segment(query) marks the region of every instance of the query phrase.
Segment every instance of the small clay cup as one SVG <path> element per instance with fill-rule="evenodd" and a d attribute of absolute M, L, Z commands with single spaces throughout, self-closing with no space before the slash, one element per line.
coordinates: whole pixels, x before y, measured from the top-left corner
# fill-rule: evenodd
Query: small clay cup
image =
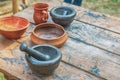
<path fill-rule="evenodd" d="M 59 7 L 55 7 L 50 10 L 50 16 L 51 16 L 53 21 L 56 23 L 61 25 L 65 27 L 70 25 L 70 24 L 73 20 L 76 14 L 76 10 L 75 12 L 74 8 L 67 6 L 57 6 Z"/>
<path fill-rule="evenodd" d="M 33 72 L 34 73 L 38 76 L 43 75 L 47 76 L 48 75 L 52 75 L 52 74 L 57 67 L 59 66 L 61 58 L 62 58 L 62 54 L 59 49 L 53 46 L 45 44 L 41 45 L 37 45 L 32 47 L 34 49 L 46 55 L 49 55 L 50 56 L 50 60 L 46 61 L 38 60 L 32 57 L 27 54 L 25 54 L 25 58 L 26 58 L 28 64 Z"/>
<path fill-rule="evenodd" d="M 31 36 L 30 34 L 31 40 L 34 44 L 48 44 L 58 47 L 64 46 L 62 45 L 66 42 L 67 38 L 67 34 L 63 27 L 60 25 L 52 23 L 44 23 L 37 25 L 33 30 Z"/>
<path fill-rule="evenodd" d="M 36 25 L 38 25 L 38 24 L 47 22 L 48 18 L 48 9 L 49 5 L 46 3 L 36 3 L 34 4 L 33 5 L 34 11 L 33 18 L 35 22 Z"/>

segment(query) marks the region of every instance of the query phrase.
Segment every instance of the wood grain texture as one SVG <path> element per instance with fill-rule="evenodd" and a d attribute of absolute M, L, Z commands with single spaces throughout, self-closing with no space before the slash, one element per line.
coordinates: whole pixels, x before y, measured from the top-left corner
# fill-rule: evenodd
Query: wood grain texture
<path fill-rule="evenodd" d="M 44 1 L 40 1 L 43 2 L 48 3 L 50 7 L 49 6 L 49 10 L 53 7 L 64 5 L 65 6 L 70 6 L 74 8 L 75 8 L 76 12 L 77 10 L 77 16 L 76 14 L 75 20 L 81 21 L 92 25 L 96 25 L 97 27 L 109 30 L 116 33 L 120 34 L 120 26 L 119 28 L 120 22 L 120 18 L 119 18 L 112 16 L 111 16 L 107 14 L 96 12 L 89 9 L 85 9 L 85 8 L 73 5 L 67 4 L 63 2 L 65 0 L 42 0 Z"/>
<path fill-rule="evenodd" d="M 101 13 L 95 12 L 89 9 L 87 9 L 80 7 L 72 5 L 71 5 L 64 3 L 63 4 L 63 0 L 56 0 L 58 1 L 54 0 L 45 0 L 40 2 L 44 2 L 48 4 L 49 4 L 49 10 L 53 7 L 64 5 L 64 6 L 67 5 L 65 6 L 70 6 L 74 8 L 75 8 L 76 12 L 77 10 L 77 16 L 76 14 L 75 20 L 81 21 L 92 25 L 96 25 L 97 27 L 109 30 L 114 32 L 120 34 L 120 26 L 119 28 L 120 23 L 120 19 L 112 16 L 107 15 L 103 13 Z M 33 9 L 32 7 L 30 8 L 23 10 L 25 11 L 19 12 L 16 14 L 14 15 L 16 15 L 19 16 L 17 15 L 24 17 L 32 22 L 34 22 L 32 16 L 33 18 L 32 14 L 33 16 Z M 27 15 L 27 16 L 25 16 L 23 15 Z M 28 15 L 26 14 L 30 14 Z"/>
<path fill-rule="evenodd" d="M 93 74 L 109 80 L 118 80 L 120 77 L 115 74 L 119 74 L 120 70 L 120 56 L 118 56 L 104 50 L 102 50 L 91 45 L 87 44 L 84 43 L 79 40 L 80 39 L 82 38 L 77 38 L 78 36 L 76 35 L 72 36 L 70 36 L 76 32 L 80 32 L 81 31 L 76 31 L 75 32 L 74 28 L 74 26 L 72 26 L 67 29 L 67 30 L 69 37 L 69 38 L 66 43 L 61 49 L 62 53 L 63 53 L 63 57 L 62 60 L 71 64 L 77 67 L 89 72 L 89 73 L 93 73 Z M 4 53 L 8 53 L 6 54 L 3 54 L 3 56 L 9 57 L 13 58 L 13 56 L 11 56 L 13 55 L 18 58 L 19 58 L 20 55 L 21 57 L 21 53 L 18 48 L 16 49 L 19 45 L 19 43 L 15 42 L 13 42 L 15 43 L 11 45 L 6 48 L 1 52 Z M 33 46 L 29 37 L 30 36 L 28 36 L 21 39 L 17 41 L 21 42 L 25 41 L 29 46 Z M 30 32 L 30 29 L 32 30 L 32 28 L 29 28 L 27 32 Z M 10 53 L 11 53 L 11 55 L 9 55 L 7 54 Z M 75 28 L 75 29 L 80 30 L 80 29 Z M 23 64 L 26 65 L 26 63 Z M 73 28 L 73 29 L 70 29 L 72 28 Z M 74 31 L 72 31 L 72 30 L 74 30 Z M 84 33 L 84 30 L 83 31 Z M 2 54 L 1 55 L 2 57 Z"/>
<path fill-rule="evenodd" d="M 44 2 L 48 3 L 50 6 L 50 8 L 62 5 L 70 6 L 74 8 L 75 8 L 76 12 L 77 10 L 77 16 L 76 14 L 75 20 L 81 21 L 92 25 L 96 25 L 97 27 L 109 30 L 116 33 L 120 34 L 120 26 L 119 28 L 120 22 L 120 18 L 119 18 L 112 16 L 111 16 L 107 14 L 96 12 L 89 9 L 86 9 L 82 7 L 77 6 L 64 3 L 63 0 L 56 0 L 58 1 L 53 0 L 49 0 L 49 3 L 48 0 L 44 0 Z"/>
<path fill-rule="evenodd" d="M 69 36 L 69 38 L 65 44 L 61 49 L 63 56 L 62 61 L 59 67 L 55 72 L 56 73 L 52 76 L 46 77 L 40 77 L 40 79 L 33 74 L 26 63 L 23 53 L 20 52 L 18 46 L 20 45 L 16 41 L 12 44 L 3 50 L 0 55 L 1 56 L 0 60 L 3 65 L 0 66 L 1 67 L 10 72 L 14 71 L 13 72 L 14 75 L 21 78 L 24 80 L 26 80 L 29 76 L 30 80 L 77 80 L 81 79 L 82 80 L 98 80 L 101 78 L 100 77 L 105 79 L 112 80 L 119 80 L 120 78 L 119 73 L 120 75 L 120 50 L 119 52 L 120 46 L 120 36 L 119 32 L 120 30 L 119 26 L 120 24 L 120 20 L 116 18 L 106 15 L 91 11 L 92 10 L 85 9 L 81 7 L 78 7 L 71 5 L 73 7 L 77 10 L 77 15 L 74 21 L 71 25 L 70 27 L 66 28 L 66 30 Z M 30 7 L 23 11 L 16 14 L 14 15 L 17 16 L 23 17 L 27 19 L 31 22 L 34 23 L 33 18 L 33 9 L 34 8 Z M 31 46 L 32 46 L 29 36 L 31 32 L 31 30 L 36 26 L 34 25 L 33 25 L 28 28 L 24 38 L 20 39 L 19 42 L 23 42 L 24 41 Z M 52 0 L 43 0 L 50 5 L 50 9 L 55 6 L 62 5 L 67 5 L 64 3 L 62 4 L 62 1 L 60 4 L 59 0 L 56 1 Z M 48 22 L 52 22 L 50 16 Z M 8 68 L 4 67 L 8 64 Z M 72 64 L 74 66 L 72 66 L 68 64 Z M 63 63 L 66 62 L 67 64 Z"/>
<path fill-rule="evenodd" d="M 83 41 L 89 44 L 92 44 L 92 45 L 108 51 L 108 52 L 112 52 L 118 55 L 120 55 L 120 51 L 119 51 L 120 48 L 119 46 L 120 46 L 120 35 L 113 32 L 113 31 L 109 31 L 110 30 L 103 29 L 96 26 L 93 26 L 94 25 L 86 24 L 86 23 L 79 22 L 79 21 L 77 22 L 77 21 L 73 22 L 72 26 L 74 27 L 70 29 L 73 29 L 73 30 L 75 33 L 71 34 L 71 36 L 76 36 L 76 37 L 79 36 L 78 38 L 82 41 Z M 33 8 L 31 7 L 27 9 L 24 10 L 24 11 L 16 14 L 17 16 L 20 16 L 25 18 L 28 19 L 31 22 L 34 23 L 33 18 L 32 18 L 32 14 L 33 14 Z M 51 17 L 49 16 L 49 19 L 48 22 L 52 22 Z M 78 28 L 78 29 L 73 29 L 73 28 Z M 77 31 L 75 32 L 75 30 L 78 30 L 78 32 Z M 27 14 L 31 14 L 31 16 Z M 72 30 L 71 31 L 69 31 L 69 34 Z M 119 24 L 118 25 L 115 23 L 118 26 L 119 26 Z M 101 26 L 103 26 L 102 23 Z M 77 33 L 77 36 L 76 36 L 76 33 Z M 77 17 L 79 17 L 78 15 Z M 113 20 L 116 21 L 116 20 Z M 89 19 L 88 20 L 89 21 Z M 87 20 L 86 21 L 87 22 Z M 26 15 L 26 16 L 25 15 Z M 27 15 L 28 15 L 28 16 Z M 78 33 L 79 32 L 79 33 Z"/>
<path fill-rule="evenodd" d="M 71 37 L 78 40 L 90 45 L 92 45 L 101 49 L 105 50 L 114 54 L 116 54 L 120 56 L 120 35 L 106 30 L 98 28 L 99 27 L 89 25 L 81 22 L 75 21 L 71 24 L 71 25 L 67 30 L 67 31 L 69 35 L 69 37 Z"/>
<path fill-rule="evenodd" d="M 109 80 L 119 80 L 120 76 L 119 76 L 115 74 L 119 74 L 120 72 L 120 56 L 117 56 L 112 54 L 108 52 L 92 46 L 85 44 L 78 40 L 73 38 L 69 38 L 65 45 L 61 48 L 62 54 L 63 52 L 63 56 L 62 60 L 67 62 L 80 68 L 92 73 L 95 75 L 97 75 Z"/>
<path fill-rule="evenodd" d="M 7 47 L 11 44 L 14 42 L 5 38 L 1 35 L 0 36 L 0 50 L 2 50 Z"/>
<path fill-rule="evenodd" d="M 113 32 L 120 34 L 120 26 L 119 28 L 120 23 L 120 19 L 118 18 L 112 17 L 101 13 L 95 12 L 91 10 L 88 9 L 88 10 L 83 11 L 82 14 L 84 15 L 80 16 L 79 15 L 80 14 L 82 13 L 78 13 L 78 15 L 79 16 L 75 18 L 76 20 L 90 24 L 96 26 L 100 28 L 106 29 Z"/>
<path fill-rule="evenodd" d="M 10 80 L 20 80 L 20 79 L 13 75 L 4 70 L 0 68 L 0 72 L 4 74 L 5 79 Z"/>
<path fill-rule="evenodd" d="M 0 54 L 0 61 L 2 65 L 0 65 L 0 69 L 1 68 L 7 71 L 22 80 L 80 80 L 78 79 L 83 80 L 102 80 L 98 78 L 95 78 L 97 77 L 91 75 L 91 74 L 85 72 L 71 66 L 62 62 L 61 62 L 59 66 L 55 71 L 53 75 L 49 76 L 38 76 L 38 77 L 33 73 L 32 72 L 28 65 L 27 65 L 26 61 L 24 57 L 24 53 L 19 50 L 19 44 L 18 47 L 17 47 L 13 49 L 12 48 L 12 53 L 11 51 L 7 49 Z"/>

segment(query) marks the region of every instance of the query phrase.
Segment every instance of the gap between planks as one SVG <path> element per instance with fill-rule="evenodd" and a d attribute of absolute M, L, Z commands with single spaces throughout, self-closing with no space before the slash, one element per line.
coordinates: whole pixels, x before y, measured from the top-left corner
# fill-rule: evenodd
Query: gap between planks
<path fill-rule="evenodd" d="M 103 80 L 107 80 L 107 79 L 98 75 L 95 75 L 95 74 L 91 72 L 81 68 L 76 66 L 73 64 L 67 62 L 63 60 L 60 61 L 66 64 L 76 68 L 83 71 L 92 75 Z"/>

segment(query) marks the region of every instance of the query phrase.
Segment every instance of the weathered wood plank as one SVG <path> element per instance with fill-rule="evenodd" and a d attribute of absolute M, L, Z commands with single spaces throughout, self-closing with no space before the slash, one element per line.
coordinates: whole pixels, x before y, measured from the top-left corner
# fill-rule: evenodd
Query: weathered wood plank
<path fill-rule="evenodd" d="M 34 75 L 36 74 L 32 73 L 32 72 L 28 65 L 27 65 L 26 61 L 24 57 L 24 53 L 19 50 L 19 46 L 15 48 L 11 51 L 8 49 L 4 50 L 0 55 L 0 61 L 2 65 L 0 65 L 0 69 L 1 68 L 7 71 L 13 75 L 21 79 L 22 80 L 80 80 L 78 79 L 83 80 L 103 80 L 98 78 L 97 78 L 94 76 L 78 69 L 71 66 L 62 62 L 61 62 L 60 66 L 56 69 L 53 75 L 49 76 L 40 76 L 38 77 Z"/>
<path fill-rule="evenodd" d="M 120 23 L 120 19 L 118 18 L 113 17 L 100 13 L 98 13 L 88 9 L 89 10 L 84 10 L 86 11 L 82 12 L 83 15 L 81 16 L 78 15 L 81 14 L 81 12 L 80 14 L 79 12 L 77 17 L 75 17 L 76 20 L 91 24 L 91 25 L 95 25 L 100 28 L 106 29 L 116 33 L 120 34 L 120 26 L 119 28 Z"/>
<path fill-rule="evenodd" d="M 76 39 L 72 38 L 69 38 L 65 45 L 61 48 L 62 54 L 63 52 L 63 56 L 62 60 L 71 64 L 75 65 L 77 67 L 89 72 L 91 72 L 96 75 L 100 76 L 109 80 L 118 80 L 120 77 L 117 75 L 115 74 L 119 74 L 120 70 L 120 57 L 115 55 L 113 55 L 110 53 L 103 50 L 101 50 L 92 46 L 88 45 L 85 44 Z M 1 52 L 1 53 L 5 53 L 0 55 L 3 57 L 10 58 L 12 60 L 11 58 L 18 58 L 23 55 L 19 50 L 17 47 L 17 49 L 14 47 L 19 46 L 19 44 L 15 42 L 15 43 L 10 46 Z M 30 40 L 28 36 L 26 40 L 25 39 L 23 40 L 19 40 L 19 42 L 27 42 L 27 44 L 31 45 L 31 41 Z M 18 67 L 18 66 L 17 64 L 14 68 Z M 16 75 L 16 76 L 20 77 L 17 75 Z M 24 66 L 26 65 L 25 63 Z M 4 62 L 3 64 L 5 64 Z M 23 64 L 22 62 L 21 64 Z M 2 66 L 3 68 L 3 65 Z"/>
<path fill-rule="evenodd" d="M 85 8 L 73 5 L 69 5 L 65 3 L 63 3 L 63 0 L 56 0 L 58 1 L 53 0 L 49 0 L 49 1 L 50 8 L 61 5 L 65 5 L 70 6 L 76 9 L 77 13 L 76 18 L 75 16 L 75 20 L 81 21 L 87 23 L 91 24 L 92 25 L 96 25 L 97 27 L 106 29 L 114 32 L 120 34 L 120 26 L 119 28 L 120 22 L 120 18 L 114 17 L 107 14 L 96 12 L 89 9 L 85 9 Z M 47 2 L 48 0 L 44 0 L 44 2 Z M 55 4 L 56 3 L 58 4 Z"/>
<path fill-rule="evenodd" d="M 90 44 L 101 49 L 106 50 L 109 52 L 116 53 L 114 54 L 120 55 L 120 35 L 106 30 L 98 28 L 99 27 L 89 25 L 87 24 L 75 21 L 74 21 L 68 29 L 67 27 L 67 31 L 70 37 L 75 38 L 78 40 L 82 41 L 88 44 Z"/>
<path fill-rule="evenodd" d="M 7 39 L 0 35 L 0 50 L 2 50 L 14 42 L 12 41 Z"/>
<path fill-rule="evenodd" d="M 95 26 L 106 29 L 117 33 L 120 34 L 120 26 L 119 28 L 120 23 L 120 19 L 115 17 L 111 16 L 101 13 L 95 12 L 91 10 L 76 6 L 72 5 L 69 5 L 65 3 L 63 3 L 63 0 L 56 0 L 58 1 L 52 0 L 43 0 L 45 1 L 41 1 L 49 4 L 49 10 L 53 7 L 63 5 L 71 6 L 76 9 L 77 13 L 76 17 L 75 18 L 76 20 L 88 23 L 93 25 L 97 25 Z M 16 14 L 18 17 L 18 15 L 26 18 L 32 22 L 34 22 L 32 17 L 33 13 L 33 8 L 29 8 L 25 10 Z"/>
<path fill-rule="evenodd" d="M 118 29 L 119 22 L 120 21 L 114 18 L 110 17 L 107 16 L 107 19 L 111 20 L 108 22 L 110 22 L 114 21 L 116 25 L 110 25 L 110 27 L 106 24 L 105 20 L 100 20 L 101 22 L 99 23 L 101 28 L 95 26 L 88 25 L 80 22 L 79 27 L 76 21 L 72 23 L 77 25 L 75 26 L 74 24 L 72 29 L 72 26 L 67 30 L 70 38 L 69 39 L 65 45 L 61 50 L 62 51 L 64 56 L 63 55 L 63 60 L 74 65 L 90 72 L 92 72 L 95 74 L 108 79 L 109 80 L 119 80 L 120 77 L 117 75 L 115 75 L 120 73 L 120 57 L 116 55 L 111 54 L 114 53 L 119 55 L 119 41 L 120 37 L 119 34 L 115 34 L 114 31 L 118 33 L 119 33 L 119 27 Z M 77 20 L 80 19 L 85 18 L 85 23 L 86 22 L 90 20 L 94 22 L 92 23 L 92 24 L 96 23 L 99 21 L 99 19 L 95 23 L 96 20 L 89 16 L 90 18 L 88 19 L 84 17 L 86 17 L 88 14 L 96 17 L 97 13 L 92 12 L 85 14 L 83 13 L 86 13 L 86 10 L 83 9 L 83 11 L 78 11 L 80 15 Z M 23 11 L 15 15 L 20 16 L 26 18 L 31 22 L 33 22 L 33 19 L 31 15 L 33 14 L 32 10 L 34 9 L 30 8 Z M 100 29 L 102 28 L 106 28 L 104 29 Z M 104 15 L 100 15 L 103 16 L 104 18 Z M 25 12 L 29 11 L 28 12 L 28 13 Z M 54 4 L 53 2 L 52 5 Z M 29 17 L 26 16 L 28 15 Z M 77 29 L 78 27 L 78 32 Z M 108 29 L 110 30 L 105 30 Z M 97 47 L 99 48 L 94 48 Z M 104 51 L 107 50 L 109 51 Z M 59 5 L 58 3 L 57 5 Z M 99 24 L 95 24 L 97 25 Z M 84 22 L 84 19 L 83 20 Z M 94 20 L 91 20 L 92 19 Z M 100 24 L 101 23 L 103 24 Z M 117 27 L 114 27 L 115 26 Z M 115 29 L 112 29 L 113 28 Z M 76 32 L 77 31 L 77 34 Z M 104 50 L 101 50 L 102 49 Z"/>
<path fill-rule="evenodd" d="M 18 48 L 20 44 L 18 43 L 25 42 L 28 44 L 30 45 L 28 46 L 32 46 L 32 45 L 29 35 L 31 31 L 34 26 L 34 25 L 31 24 L 27 30 L 25 35 L 28 35 L 23 37 L 23 38 L 16 40 L 14 40 L 14 42 L 2 50 L 0 52 L 0 61 L 2 65 L 0 67 L 1 68 L 9 72 L 10 73 L 11 73 L 19 78 L 22 78 L 22 80 L 27 80 L 25 79 L 33 80 L 35 79 L 40 80 L 40 79 L 30 72 L 32 71 L 27 69 L 29 69 L 29 68 L 24 58 L 24 54 L 20 51 L 19 52 L 19 48 Z M 44 80 L 42 79 L 46 80 L 50 79 L 55 80 L 65 80 L 63 79 L 70 80 L 74 80 L 72 79 L 79 80 L 77 79 L 85 80 L 83 79 L 92 80 L 102 80 L 98 78 L 97 78 L 94 76 L 90 74 L 80 70 L 76 69 L 74 71 L 74 67 L 70 67 L 70 70 L 68 67 L 70 66 L 64 65 L 62 65 L 62 68 L 60 65 L 60 70 L 59 70 L 56 72 L 55 73 L 53 76 L 47 77 L 41 77 L 41 80 Z M 60 74 L 61 70 L 63 70 L 62 74 L 61 72 Z M 70 73 L 72 74 L 69 74 L 69 76 L 66 74 Z M 67 72 L 65 71 L 68 70 Z M 5 40 L 7 40 L 6 38 Z M 75 77 L 72 77 L 73 76 Z M 87 76 L 89 77 L 86 77 Z"/>
<path fill-rule="evenodd" d="M 0 72 L 2 72 L 7 80 L 18 80 L 20 79 L 16 77 L 2 69 L 0 69 Z"/>
<path fill-rule="evenodd" d="M 34 13 L 33 7 L 29 7 L 25 9 L 24 10 L 15 14 L 15 16 L 20 16 L 20 17 L 26 18 L 27 20 L 29 20 L 30 22 L 34 23 L 34 20 L 33 20 L 33 13 Z M 52 7 L 60 6 L 60 5 L 65 5 L 59 2 L 59 0 L 55 1 L 54 0 L 45 0 L 41 2 L 45 2 L 45 3 L 49 4 L 49 11 Z M 78 16 L 80 18 L 80 16 L 83 16 L 84 15 L 84 11 L 86 11 L 86 9 L 80 7 L 72 6 L 76 8 L 77 11 L 77 15 L 76 16 Z M 49 15 L 49 20 L 48 21 L 51 21 L 51 19 Z M 68 4 L 67 5 L 69 6 Z M 54 1 L 54 2 L 53 1 Z M 55 3 L 54 2 L 55 2 Z M 66 5 L 66 4 L 65 4 Z"/>
<path fill-rule="evenodd" d="M 54 7 L 62 5 L 70 6 L 76 9 L 77 13 L 76 17 L 74 18 L 77 20 L 85 22 L 90 24 L 95 25 L 98 27 L 106 29 L 117 33 L 120 34 L 120 26 L 119 28 L 120 22 L 120 18 L 114 17 L 106 14 L 93 11 L 92 10 L 83 8 L 78 6 L 72 5 L 67 4 L 62 1 L 64 0 L 56 0 L 58 1 L 54 0 L 44 0 L 40 2 L 45 2 L 49 4 L 50 7 L 49 8 L 50 10 L 53 6 Z"/>
<path fill-rule="evenodd" d="M 0 36 L 0 50 L 4 50 L 6 48 L 10 45 L 14 43 L 14 40 L 12 40 L 8 39 L 1 35 Z M 22 39 L 26 40 L 25 39 L 27 38 L 24 38 L 28 35 L 27 34 L 31 33 L 31 29 L 34 28 L 34 25 L 31 24 L 31 26 L 30 24 L 26 31 L 21 37 L 22 38 L 18 39 L 18 41 Z"/>
<path fill-rule="evenodd" d="M 25 18 L 29 21 L 33 23 L 34 23 L 33 16 L 33 9 L 34 8 L 30 7 L 28 8 L 27 8 L 22 11 L 15 14 L 14 16 L 17 16 Z"/>
<path fill-rule="evenodd" d="M 85 44 L 79 40 L 79 37 L 78 39 L 73 37 L 69 38 L 65 45 L 61 48 L 61 50 L 63 54 L 63 58 L 62 60 L 71 64 L 75 65 L 75 66 L 80 68 L 84 70 L 89 72 L 93 72 L 93 74 L 100 76 L 104 78 L 106 78 L 110 80 L 116 80 L 120 77 L 115 74 L 119 74 L 120 70 L 120 56 L 114 55 L 112 53 L 96 48 L 93 46 L 92 46 Z M 11 45 L 5 49 L 4 49 L 2 53 L 10 53 L 10 50 L 13 50 L 11 56 L 7 54 L 2 55 L 4 56 L 13 58 L 12 57 L 12 55 L 13 55 L 17 57 L 19 57 L 21 55 L 19 51 L 17 50 L 19 49 L 14 49 L 15 47 L 19 45 L 19 43 L 15 42 L 15 43 Z M 30 45 L 31 46 L 32 44 L 30 39 L 29 36 L 25 39 L 25 38 L 19 40 L 19 42 L 23 42 L 23 41 Z M 29 32 L 31 31 L 28 28 Z M 69 36 L 71 33 L 70 34 L 68 30 Z M 31 27 L 30 29 L 32 29 Z M 9 52 L 6 52 L 7 51 Z"/>
<path fill-rule="evenodd" d="M 120 55 L 120 50 L 119 52 L 120 46 L 119 48 L 120 44 L 120 35 L 110 31 L 96 27 L 97 26 L 91 26 L 91 25 L 80 22 L 75 21 L 72 25 L 73 27 L 69 28 L 74 30 L 68 31 L 70 32 L 68 33 L 72 33 L 72 31 L 76 32 L 72 34 L 69 35 L 74 36 L 78 38 L 82 41 L 86 41 L 85 42 L 93 45 L 102 49 L 104 49 L 114 53 Z M 33 8 L 31 7 L 27 9 L 22 12 L 21 12 L 15 15 L 23 17 L 27 19 L 31 22 L 34 23 L 32 16 L 28 15 L 29 14 L 33 15 L 31 14 L 33 14 Z M 51 22 L 51 19 L 50 16 L 48 22 Z M 76 31 L 75 30 L 78 30 L 79 32 L 79 33 Z M 76 29 L 77 28 L 79 29 Z"/>
<path fill-rule="evenodd" d="M 119 76 L 115 74 L 120 74 L 120 56 L 117 56 L 112 54 L 108 52 L 92 46 L 85 44 L 78 40 L 74 38 L 69 38 L 66 43 L 61 49 L 61 50 L 63 54 L 63 56 L 62 60 L 67 62 L 73 65 L 75 65 L 75 66 L 85 70 L 89 72 L 91 72 L 96 75 L 100 76 L 109 80 L 119 80 L 120 78 L 120 76 Z"/>

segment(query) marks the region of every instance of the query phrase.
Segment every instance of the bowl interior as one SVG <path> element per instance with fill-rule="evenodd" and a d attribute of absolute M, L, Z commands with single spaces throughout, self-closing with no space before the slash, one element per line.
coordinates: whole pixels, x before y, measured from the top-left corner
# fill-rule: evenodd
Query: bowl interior
<path fill-rule="evenodd" d="M 39 47 L 40 46 L 34 48 L 34 49 L 42 53 L 50 56 L 50 60 L 52 60 L 56 58 L 57 56 L 58 58 L 58 54 L 57 50 L 48 46 L 41 46 Z"/>
<path fill-rule="evenodd" d="M 19 17 L 15 17 L 11 16 L 13 17 L 7 17 L 0 20 L 0 30 L 9 31 L 13 31 L 22 29 L 27 27 L 28 23 L 29 23 L 26 19 Z"/>
<path fill-rule="evenodd" d="M 39 38 L 46 39 L 54 39 L 59 37 L 63 35 L 64 34 L 64 30 L 62 28 L 50 25 L 45 25 L 47 26 L 39 26 L 39 27 L 35 29 L 35 33 Z"/>
<path fill-rule="evenodd" d="M 55 13 L 59 15 L 70 15 L 73 11 L 67 7 L 60 7 L 55 9 Z"/>

